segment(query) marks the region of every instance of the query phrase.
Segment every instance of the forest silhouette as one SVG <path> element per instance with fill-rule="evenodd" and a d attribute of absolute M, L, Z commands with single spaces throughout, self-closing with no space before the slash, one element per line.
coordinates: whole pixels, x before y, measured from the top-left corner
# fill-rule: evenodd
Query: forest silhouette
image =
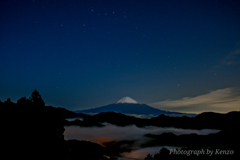
<path fill-rule="evenodd" d="M 70 140 L 68 141 L 64 140 L 64 116 L 56 112 L 50 111 L 41 97 L 41 96 L 36 89 L 29 98 L 24 97 L 18 100 L 17 103 L 13 103 L 9 98 L 4 102 L 0 102 L 1 107 L 3 110 L 4 115 L 6 115 L 9 120 L 7 120 L 5 135 L 4 136 L 7 140 L 4 144 L 4 150 L 3 154 L 6 154 L 7 159 L 19 159 L 21 158 L 29 160 L 36 159 L 58 159 L 63 160 L 70 159 L 68 160 L 79 159 L 103 159 L 103 160 L 107 159 L 102 156 L 108 153 L 105 148 L 97 144 L 90 142 L 84 141 Z"/>
<path fill-rule="evenodd" d="M 220 132 L 213 134 L 205 135 L 189 134 L 176 136 L 172 133 L 165 133 L 158 135 L 148 134 L 143 136 L 150 138 L 150 141 L 144 143 L 141 147 L 162 146 L 183 146 L 182 150 L 203 149 L 225 149 L 234 151 L 234 155 L 229 156 L 239 156 L 239 133 L 240 135 L 238 124 L 240 116 L 240 112 L 231 112 L 226 114 L 210 113 L 204 113 L 200 114 L 195 117 L 171 117 L 163 115 L 149 119 L 143 119 L 129 116 L 114 112 L 102 113 L 92 116 L 80 113 L 75 113 L 62 108 L 57 108 L 50 106 L 45 106 L 45 103 L 38 91 L 34 90 L 29 98 L 23 97 L 18 100 L 17 103 L 13 103 L 9 97 L 5 102 L 0 101 L 3 115 L 6 119 L 4 123 L 4 131 L 3 156 L 5 156 L 9 159 L 17 159 L 22 158 L 27 159 L 64 159 L 71 160 L 80 159 L 97 160 L 116 159 L 122 155 L 119 154 L 127 150 L 123 148 L 115 147 L 122 142 L 116 142 L 115 146 L 111 144 L 105 144 L 105 147 L 95 143 L 87 141 L 71 140 L 64 140 L 64 126 L 72 125 L 88 127 L 93 126 L 101 127 L 105 125 L 101 123 L 106 122 L 120 126 L 135 125 L 139 127 L 151 126 L 184 128 L 193 129 L 201 129 L 205 128 L 214 129 L 220 129 Z M 169 155 L 170 151 L 163 147 L 159 152 L 154 155 L 146 155 L 146 160 L 155 159 L 161 159 L 161 157 L 172 156 L 185 156 L 183 155 Z M 84 120 L 67 121 L 66 118 L 71 118 L 73 117 L 82 117 Z M 128 143 L 133 143 L 129 141 Z"/>

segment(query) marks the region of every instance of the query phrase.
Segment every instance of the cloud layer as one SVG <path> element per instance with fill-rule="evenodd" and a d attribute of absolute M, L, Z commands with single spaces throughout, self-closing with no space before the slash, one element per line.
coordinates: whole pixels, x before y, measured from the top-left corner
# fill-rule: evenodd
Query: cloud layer
<path fill-rule="evenodd" d="M 201 95 L 194 97 L 185 97 L 179 100 L 168 100 L 154 103 L 150 104 L 149 105 L 155 108 L 156 108 L 169 111 L 175 111 L 189 113 L 213 112 L 226 113 L 232 111 L 240 111 L 240 88 L 227 88 L 223 89 L 220 89 Z"/>
<path fill-rule="evenodd" d="M 173 133 L 177 135 L 195 133 L 201 135 L 207 135 L 213 133 L 219 132 L 219 130 L 209 129 L 196 130 L 192 129 L 188 129 L 170 128 L 171 127 L 165 128 L 150 126 L 143 128 L 139 128 L 134 125 L 124 127 L 112 125 L 113 124 L 103 123 L 106 125 L 103 127 L 87 127 L 69 126 L 65 126 L 65 130 L 64 135 L 65 139 L 70 139 L 85 140 L 97 143 L 105 146 L 104 144 L 112 142 L 116 143 L 121 141 L 121 148 L 126 148 L 131 149 L 131 151 L 122 153 L 120 160 L 128 160 L 143 159 L 149 153 L 153 154 L 158 152 L 161 148 L 160 146 L 156 147 L 141 148 L 141 144 L 142 144 L 149 140 L 149 138 L 143 136 L 148 133 L 155 134 L 160 134 L 164 133 L 169 132 Z M 133 144 L 128 142 L 133 141 Z M 177 148 L 176 146 L 172 148 Z"/>

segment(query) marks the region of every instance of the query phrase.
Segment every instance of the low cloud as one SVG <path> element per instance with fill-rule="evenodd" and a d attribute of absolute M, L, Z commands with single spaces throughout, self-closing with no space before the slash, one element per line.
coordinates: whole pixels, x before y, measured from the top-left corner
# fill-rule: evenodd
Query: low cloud
<path fill-rule="evenodd" d="M 106 123 L 104 123 L 105 127 L 87 127 L 69 126 L 65 126 L 65 130 L 64 135 L 65 139 L 69 140 L 70 139 L 84 140 L 89 141 L 100 144 L 104 146 L 113 142 L 114 142 L 114 147 L 118 146 L 123 151 L 122 156 L 119 160 L 137 160 L 142 159 L 147 156 L 148 153 L 157 153 L 162 147 L 151 147 L 143 148 L 140 146 L 150 140 L 148 139 L 150 138 L 143 136 L 148 133 L 155 134 L 160 134 L 164 133 L 169 132 L 173 133 L 177 135 L 195 133 L 201 135 L 207 135 L 211 133 L 216 133 L 220 130 L 210 129 L 195 130 L 193 129 L 184 129 L 168 127 L 163 128 L 159 127 L 151 126 L 140 128 L 134 125 L 122 127 L 123 126 L 118 126 Z"/>
<path fill-rule="evenodd" d="M 154 103 L 150 104 L 149 105 L 155 108 L 156 108 L 169 111 L 175 111 L 187 113 L 194 113 L 209 112 L 213 112 L 226 113 L 232 111 L 240 111 L 240 88 L 227 88 L 223 89 L 220 89 L 201 95 L 194 97 L 185 97 L 179 100 L 168 100 Z"/>
<path fill-rule="evenodd" d="M 211 130 L 207 129 L 199 130 L 172 128 L 165 128 L 150 126 L 142 128 L 138 128 L 138 127 L 134 125 L 122 127 L 106 123 L 102 123 L 106 126 L 102 127 L 87 127 L 69 126 L 65 126 L 65 131 L 64 133 L 65 139 L 74 139 L 91 141 L 96 143 L 103 144 L 109 142 L 116 141 L 131 140 L 138 141 L 143 138 L 142 136 L 149 133 L 154 134 L 161 134 L 165 132 L 171 132 L 177 135 L 193 133 L 204 135 L 218 131 L 219 130 Z"/>

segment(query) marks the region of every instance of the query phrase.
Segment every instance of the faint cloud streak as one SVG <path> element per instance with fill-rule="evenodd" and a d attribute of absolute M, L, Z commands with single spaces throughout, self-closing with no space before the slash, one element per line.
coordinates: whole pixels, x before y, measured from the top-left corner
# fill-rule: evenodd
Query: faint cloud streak
<path fill-rule="evenodd" d="M 240 64 L 240 59 L 239 61 L 240 57 L 240 49 L 238 49 L 236 50 L 231 52 L 228 56 L 223 59 L 221 63 L 224 65 L 236 65 Z"/>
<path fill-rule="evenodd" d="M 228 56 L 224 57 L 222 61 L 220 62 L 221 64 L 214 67 L 215 68 L 221 68 L 223 66 L 229 66 L 236 65 L 240 64 L 240 48 L 238 49 L 237 49 L 229 53 Z"/>
<path fill-rule="evenodd" d="M 226 88 L 224 89 L 220 89 L 201 95 L 194 97 L 185 97 L 179 100 L 168 100 L 154 103 L 150 104 L 149 105 L 155 108 L 156 108 L 169 111 L 175 111 L 187 113 L 192 113 L 211 112 L 226 113 L 232 111 L 240 111 L 240 88 Z"/>

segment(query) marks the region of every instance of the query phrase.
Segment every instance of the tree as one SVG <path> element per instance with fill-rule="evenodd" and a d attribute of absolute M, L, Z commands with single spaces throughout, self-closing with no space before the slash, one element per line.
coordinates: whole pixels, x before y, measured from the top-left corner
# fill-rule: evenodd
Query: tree
<path fill-rule="evenodd" d="M 3 103 L 6 105 L 13 105 L 15 103 L 12 102 L 10 98 L 9 98 Z"/>
<path fill-rule="evenodd" d="M 150 153 L 147 155 L 147 158 L 146 156 L 144 160 L 159 160 L 167 157 L 171 155 L 169 154 L 170 152 L 167 148 L 163 147 L 164 148 L 160 149 L 159 153 L 156 154 L 152 156 Z"/>
<path fill-rule="evenodd" d="M 31 95 L 30 99 L 31 103 L 35 106 L 44 107 L 45 105 L 45 103 L 41 97 L 41 96 L 37 90 L 34 90 Z"/>
<path fill-rule="evenodd" d="M 145 159 L 143 160 L 153 160 L 153 158 L 151 154 L 149 153 Z"/>
<path fill-rule="evenodd" d="M 167 148 L 163 147 L 159 152 L 160 155 L 164 156 L 168 156 L 170 153 L 170 152 Z"/>
<path fill-rule="evenodd" d="M 21 98 L 17 101 L 17 105 L 21 107 L 27 107 L 31 106 L 31 100 L 26 98 L 27 97 L 23 97 Z"/>
<path fill-rule="evenodd" d="M 157 160 L 162 158 L 166 156 L 169 156 L 170 154 L 169 155 L 170 151 L 166 148 L 164 147 L 159 151 L 160 152 L 154 155 L 154 159 L 158 159 Z"/>
<path fill-rule="evenodd" d="M 3 102 L 0 100 L 0 106 L 2 107 L 3 106 Z"/>

